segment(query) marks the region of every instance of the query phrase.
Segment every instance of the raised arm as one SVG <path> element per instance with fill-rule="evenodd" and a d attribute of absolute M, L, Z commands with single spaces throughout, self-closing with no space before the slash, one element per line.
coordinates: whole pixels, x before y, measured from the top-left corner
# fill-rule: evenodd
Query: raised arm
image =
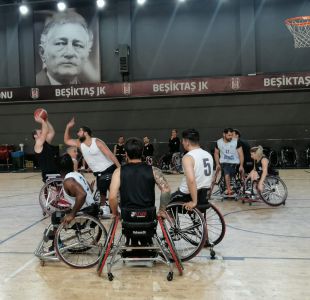
<path fill-rule="evenodd" d="M 34 151 L 37 153 L 41 153 L 42 149 L 43 149 L 43 145 L 46 140 L 46 139 L 48 132 L 48 127 L 47 123 L 43 119 L 39 117 L 35 117 L 35 121 L 41 124 L 41 133 L 36 140 L 34 148 Z"/>
<path fill-rule="evenodd" d="M 96 141 L 96 143 L 98 147 L 104 155 L 108 158 L 118 167 L 120 167 L 120 163 L 119 162 L 115 156 L 103 141 L 97 138 Z"/>
<path fill-rule="evenodd" d="M 188 156 L 184 156 L 182 160 L 182 163 L 187 184 L 191 197 L 191 201 L 185 204 L 185 208 L 189 210 L 190 210 L 197 206 L 198 201 L 197 196 L 197 188 L 195 176 L 194 167 L 194 161 L 192 157 Z"/>
<path fill-rule="evenodd" d="M 154 178 L 157 185 L 161 192 L 160 199 L 160 204 L 159 211 L 162 212 L 166 210 L 166 207 L 170 201 L 171 195 L 171 191 L 168 182 L 164 176 L 161 170 L 155 167 L 152 167 L 153 171 Z"/>
<path fill-rule="evenodd" d="M 80 143 L 78 139 L 72 139 L 70 135 L 70 130 L 73 126 L 74 128 L 75 123 L 74 116 L 67 124 L 65 129 L 64 138 L 64 142 L 66 145 L 71 146 L 80 147 Z"/>
<path fill-rule="evenodd" d="M 55 135 L 55 131 L 52 125 L 47 118 L 46 122 L 48 127 L 48 132 L 46 137 L 46 141 L 51 144 L 52 141 Z"/>
<path fill-rule="evenodd" d="M 109 204 L 113 215 L 116 216 L 118 215 L 118 201 L 117 197 L 120 187 L 120 168 L 117 168 L 114 172 L 112 176 L 109 192 Z"/>

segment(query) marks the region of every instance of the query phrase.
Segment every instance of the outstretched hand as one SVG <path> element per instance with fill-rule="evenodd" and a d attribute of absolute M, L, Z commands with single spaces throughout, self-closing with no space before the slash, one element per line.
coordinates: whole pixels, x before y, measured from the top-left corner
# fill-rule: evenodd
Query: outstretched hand
<path fill-rule="evenodd" d="M 43 119 L 38 115 L 37 115 L 35 116 L 34 117 L 35 121 L 41 124 L 46 121 Z"/>
<path fill-rule="evenodd" d="M 74 117 L 67 123 L 67 127 L 70 128 L 74 127 L 75 123 L 75 121 Z"/>

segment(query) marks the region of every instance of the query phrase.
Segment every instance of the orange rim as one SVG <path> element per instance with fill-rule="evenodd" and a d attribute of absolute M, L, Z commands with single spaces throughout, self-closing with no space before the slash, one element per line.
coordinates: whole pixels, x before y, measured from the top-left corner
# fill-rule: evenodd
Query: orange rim
<path fill-rule="evenodd" d="M 298 16 L 300 17 L 295 17 L 286 19 L 285 22 L 287 25 L 296 26 L 301 26 L 299 27 L 305 26 L 309 26 L 310 24 L 310 16 Z M 299 21 L 298 23 L 294 21 Z"/>

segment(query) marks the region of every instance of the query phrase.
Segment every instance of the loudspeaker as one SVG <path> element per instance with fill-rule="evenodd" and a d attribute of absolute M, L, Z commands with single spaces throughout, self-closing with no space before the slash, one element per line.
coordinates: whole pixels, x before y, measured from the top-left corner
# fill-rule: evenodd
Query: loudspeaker
<path fill-rule="evenodd" d="M 126 44 L 121 44 L 118 49 L 119 59 L 119 69 L 120 73 L 129 73 L 129 59 L 130 49 L 128 45 Z"/>

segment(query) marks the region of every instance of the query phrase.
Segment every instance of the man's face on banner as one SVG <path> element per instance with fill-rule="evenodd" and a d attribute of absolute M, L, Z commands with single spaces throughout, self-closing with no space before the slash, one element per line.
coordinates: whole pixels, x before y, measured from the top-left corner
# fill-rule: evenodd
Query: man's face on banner
<path fill-rule="evenodd" d="M 48 72 L 53 78 L 61 83 L 68 83 L 76 78 L 82 71 L 84 65 L 88 58 L 89 52 L 89 36 L 85 29 L 80 24 L 72 23 L 65 24 L 54 25 L 47 34 L 47 40 L 44 49 L 42 49 L 41 57 L 46 66 Z"/>

